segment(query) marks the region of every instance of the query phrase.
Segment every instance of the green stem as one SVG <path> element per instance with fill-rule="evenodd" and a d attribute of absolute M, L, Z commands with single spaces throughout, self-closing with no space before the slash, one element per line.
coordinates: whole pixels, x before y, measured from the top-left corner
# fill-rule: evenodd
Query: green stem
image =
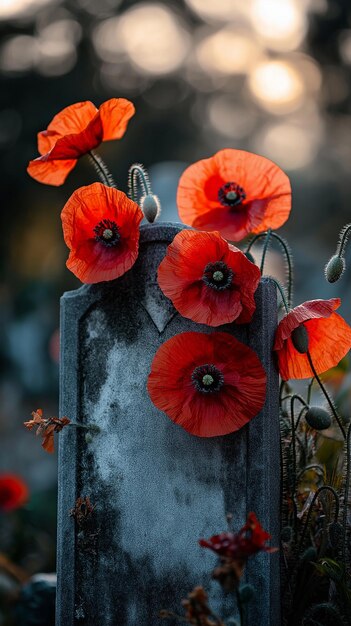
<path fill-rule="evenodd" d="M 115 187 L 115 184 L 111 175 L 106 165 L 102 159 L 95 151 L 92 150 L 87 153 L 102 183 L 106 185 L 106 186 Z"/>
<path fill-rule="evenodd" d="M 148 195 L 152 193 L 151 187 L 148 175 L 146 170 L 142 164 L 134 163 L 129 169 L 128 184 L 129 182 L 129 196 L 134 202 L 138 202 L 139 199 L 138 188 L 139 183 L 142 188 L 142 195 Z"/>
<path fill-rule="evenodd" d="M 324 475 L 324 471 L 322 467 L 316 464 L 312 464 L 304 467 L 299 473 L 297 477 L 297 480 L 300 480 L 304 473 L 308 471 L 313 470 L 317 473 L 320 472 L 323 477 Z"/>
<path fill-rule="evenodd" d="M 271 229 L 268 229 L 265 240 L 263 248 L 261 261 L 260 268 L 261 274 L 263 275 L 265 261 L 269 246 L 271 237 L 272 231 Z"/>
<path fill-rule="evenodd" d="M 307 397 L 307 403 L 310 404 L 311 398 L 312 388 L 314 380 L 314 377 L 312 377 L 310 381 L 308 386 Z"/>
<path fill-rule="evenodd" d="M 340 237 L 336 253 L 340 258 L 344 257 L 346 246 L 351 228 L 351 224 L 346 224 L 340 233 Z"/>
<path fill-rule="evenodd" d="M 283 302 L 286 313 L 289 313 L 290 309 L 288 304 L 286 298 L 283 287 L 282 286 L 279 282 L 279 281 L 274 278 L 270 276 L 269 275 L 270 280 L 272 280 L 275 284 L 279 292 Z"/>
<path fill-rule="evenodd" d="M 270 231 L 270 236 L 274 238 L 280 245 L 283 250 L 285 258 L 287 263 L 288 269 L 288 301 L 290 307 L 292 303 L 292 297 L 293 275 L 293 265 L 292 256 L 286 241 L 276 233 L 274 231 Z M 269 231 L 266 233 L 261 233 L 255 236 L 250 242 L 247 248 L 246 252 L 249 252 L 254 243 L 261 238 L 266 236 Z"/>
<path fill-rule="evenodd" d="M 319 385 L 321 390 L 325 397 L 336 420 L 340 429 L 345 440 L 346 437 L 346 433 L 339 416 L 333 403 L 327 391 L 317 373 L 314 366 L 311 356 L 310 352 L 307 352 L 306 355 L 310 366 L 314 376 Z"/>
<path fill-rule="evenodd" d="M 308 411 L 309 406 L 306 404 L 307 405 L 303 407 L 300 412 L 296 422 L 296 430 L 301 420 L 303 414 L 307 409 Z"/>
<path fill-rule="evenodd" d="M 292 435 L 291 440 L 293 460 L 292 477 L 292 482 L 291 495 L 293 504 L 294 512 L 293 526 L 296 536 L 297 518 L 296 490 L 297 461 L 296 452 L 296 428 L 294 416 L 294 404 L 297 399 L 305 407 L 309 408 L 305 401 L 300 395 L 294 394 L 291 398 L 290 403 L 290 407 L 291 427 Z"/>
<path fill-rule="evenodd" d="M 327 485 L 323 485 L 317 489 L 314 495 L 310 505 L 308 511 L 306 519 L 301 535 L 299 543 L 297 552 L 299 553 L 303 545 L 308 526 L 309 526 L 310 519 L 315 502 L 322 492 L 326 491 L 331 492 L 333 496 L 335 501 L 335 509 L 334 520 L 336 523 L 339 515 L 339 497 L 336 491 L 331 486 Z"/>

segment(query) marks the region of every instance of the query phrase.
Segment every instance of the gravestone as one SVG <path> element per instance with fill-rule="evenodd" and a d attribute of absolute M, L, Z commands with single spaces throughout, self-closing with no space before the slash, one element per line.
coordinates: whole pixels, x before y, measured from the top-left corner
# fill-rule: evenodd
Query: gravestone
<path fill-rule="evenodd" d="M 227 325 L 214 329 L 194 323 L 181 317 L 157 285 L 157 268 L 174 236 L 183 228 L 179 224 L 162 224 L 142 226 L 139 257 L 133 268 L 117 281 L 87 286 L 63 295 L 61 306 L 61 345 L 60 416 L 67 415 L 73 422 L 98 425 L 101 433 L 86 437 L 87 430 L 70 426 L 59 435 L 59 482 L 57 626 L 153 626 L 167 623 L 158 619 L 159 609 L 170 609 L 182 614 L 181 601 L 195 585 L 202 584 L 209 593 L 211 606 L 217 613 L 228 617 L 236 612 L 234 598 L 223 596 L 220 585 L 211 579 L 211 571 L 216 563 L 215 554 L 198 546 L 198 539 L 226 530 L 226 513 L 233 513 L 233 527 L 236 531 L 245 523 L 248 512 L 254 511 L 263 525 L 272 535 L 271 545 L 279 546 L 280 455 L 279 451 L 278 376 L 272 361 L 272 345 L 277 316 L 276 291 L 272 281 L 263 278 L 256 293 L 257 309 L 250 325 Z M 147 394 L 146 383 L 152 360 L 159 346 L 175 334 L 191 330 L 209 333 L 219 329 L 229 332 L 257 352 L 267 372 L 267 398 L 262 412 L 240 431 L 226 436 L 203 439 L 190 435 L 154 407 Z M 249 606 L 247 625 L 252 626 L 280 626 L 280 585 L 279 554 L 262 554 L 249 558 L 245 578 L 255 587 L 256 596 Z M 88 529 L 70 514 L 78 497 L 89 497 L 94 508 Z"/>

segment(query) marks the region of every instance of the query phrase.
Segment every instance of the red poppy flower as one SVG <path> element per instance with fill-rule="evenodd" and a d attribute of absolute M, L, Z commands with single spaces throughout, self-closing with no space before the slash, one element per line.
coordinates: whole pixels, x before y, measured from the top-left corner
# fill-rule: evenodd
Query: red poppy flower
<path fill-rule="evenodd" d="M 232 322 L 234 320 L 238 323 L 249 323 L 256 308 L 254 297 L 261 275 L 257 266 L 250 262 L 240 250 L 230 245 L 217 233 L 200 232 L 185 230 L 178 233 L 168 248 L 166 256 L 159 266 L 158 279 L 160 287 L 166 296 L 171 299 L 176 309 L 184 316 L 196 322 L 214 326 Z"/>
<path fill-rule="evenodd" d="M 148 389 L 152 402 L 169 416 L 171 420 L 178 424 L 191 434 L 206 437 L 228 434 L 239 429 L 251 420 L 261 409 L 265 401 L 266 377 L 264 370 L 255 352 L 227 333 L 214 333 L 209 335 L 196 332 L 185 332 L 171 338 L 161 346 L 154 357 L 148 381 Z"/>
<path fill-rule="evenodd" d="M 296 307 L 281 320 L 277 329 L 273 348 L 277 355 L 279 371 L 283 380 L 308 378 L 314 376 L 305 353 L 301 353 L 293 346 L 292 333 L 299 327 L 303 327 L 307 330 L 308 340 L 308 349 L 314 366 L 318 374 L 322 373 L 337 365 L 351 348 L 351 328 L 340 315 L 334 312 L 340 305 L 341 300 L 337 298 L 328 300 L 314 300 L 306 302 Z"/>
<path fill-rule="evenodd" d="M 224 532 L 218 535 L 212 536 L 209 540 L 200 539 L 199 544 L 203 547 L 208 548 L 215 552 L 218 556 L 231 560 L 245 561 L 251 556 L 261 551 L 268 552 L 274 552 L 278 549 L 266 546 L 266 542 L 272 537 L 269 533 L 265 531 L 256 517 L 255 513 L 251 512 L 248 516 L 246 524 L 240 529 L 238 533 L 228 532 Z"/>
<path fill-rule="evenodd" d="M 213 157 L 201 160 L 188 167 L 180 178 L 177 195 L 177 201 L 180 218 L 187 224 L 201 230 L 217 230 L 226 238 L 233 241 L 239 241 L 251 233 L 258 233 L 270 228 L 275 229 L 281 226 L 288 218 L 291 207 L 291 189 L 288 177 L 278 166 L 266 158 L 240 150 L 225 149 L 216 153 Z"/>
<path fill-rule="evenodd" d="M 54 117 L 46 130 L 38 133 L 38 150 L 41 156 L 29 162 L 27 170 L 31 177 L 42 183 L 58 186 L 63 184 L 67 176 L 77 163 L 77 159 L 97 147 L 102 142 L 121 138 L 125 133 L 129 119 L 133 116 L 135 111 L 134 106 L 131 102 L 123 98 L 114 98 L 104 102 L 98 110 L 92 102 L 88 101 L 76 103 L 64 109 Z"/>
<path fill-rule="evenodd" d="M 122 275 L 133 266 L 138 254 L 139 232 L 139 225 L 143 215 L 138 205 L 127 197 L 124 193 L 114 188 L 107 187 L 99 182 L 77 189 L 69 199 L 63 209 L 61 215 L 65 242 L 70 250 L 67 266 L 83 283 L 95 283 L 114 279 Z"/>
<path fill-rule="evenodd" d="M 0 511 L 7 512 L 19 508 L 28 501 L 28 488 L 24 481 L 15 475 L 7 474 L 0 474 Z"/>

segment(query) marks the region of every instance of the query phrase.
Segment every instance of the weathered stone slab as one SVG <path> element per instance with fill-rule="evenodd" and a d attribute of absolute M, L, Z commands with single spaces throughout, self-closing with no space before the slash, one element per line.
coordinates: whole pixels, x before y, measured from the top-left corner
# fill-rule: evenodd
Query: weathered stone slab
<path fill-rule="evenodd" d="M 279 521 L 280 470 L 278 404 L 278 377 L 272 361 L 271 349 L 277 316 L 275 286 L 264 278 L 257 292 L 257 310 L 251 325 L 220 327 L 252 347 L 262 360 L 268 376 L 267 399 L 263 411 L 243 429 L 228 436 L 204 439 L 191 436 L 155 408 L 148 397 L 146 382 L 153 356 L 160 345 L 176 333 L 192 330 L 210 332 L 214 330 L 181 318 L 157 286 L 156 272 L 167 246 L 183 226 L 171 224 L 142 226 L 139 258 L 131 270 L 117 281 L 82 288 L 64 295 L 61 302 L 61 414 L 83 424 L 97 424 L 102 430 L 89 444 L 85 440 L 85 430 L 69 427 L 60 434 L 59 479 L 57 626 L 156 626 L 161 607 L 181 611 L 180 600 L 197 584 L 203 584 L 210 591 L 212 607 L 223 614 L 233 615 L 233 599 L 222 599 L 221 587 L 209 577 L 216 560 L 214 555 L 198 546 L 197 539 L 225 530 L 225 513 L 233 512 L 235 529 L 241 527 L 249 511 L 255 511 L 264 527 L 272 533 L 272 545 L 278 545 Z M 260 554 L 249 561 L 246 578 L 256 587 L 256 599 L 251 605 L 248 624 L 257 626 L 280 625 L 279 555 Z M 69 513 L 79 496 L 88 496 L 96 507 L 94 514 L 98 534 L 89 546 Z"/>

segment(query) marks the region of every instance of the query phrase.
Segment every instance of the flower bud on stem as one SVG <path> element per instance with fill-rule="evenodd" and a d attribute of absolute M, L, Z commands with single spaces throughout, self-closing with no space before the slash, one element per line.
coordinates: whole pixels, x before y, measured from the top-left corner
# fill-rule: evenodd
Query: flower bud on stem
<path fill-rule="evenodd" d="M 142 164 L 135 163 L 130 167 L 128 180 L 129 192 L 129 197 L 135 202 L 139 204 L 148 222 L 153 223 L 159 215 L 161 210 L 160 202 L 157 196 L 153 194 L 147 170 Z M 138 187 L 142 188 L 140 194 Z"/>

